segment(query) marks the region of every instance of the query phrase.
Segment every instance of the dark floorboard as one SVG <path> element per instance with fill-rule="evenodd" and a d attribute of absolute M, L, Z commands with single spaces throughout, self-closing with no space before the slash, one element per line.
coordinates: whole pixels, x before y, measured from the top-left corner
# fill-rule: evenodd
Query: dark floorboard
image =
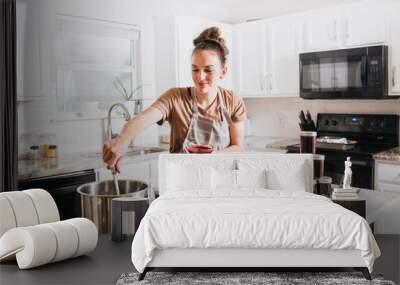
<path fill-rule="evenodd" d="M 19 270 L 15 262 L 4 263 L 0 265 L 0 285 L 19 284 L 115 284 L 121 274 L 125 272 L 133 272 L 134 268 L 131 262 L 130 253 L 131 239 L 120 243 L 111 242 L 109 235 L 101 235 L 96 250 L 88 255 L 28 270 Z M 375 262 L 374 272 L 383 274 L 385 278 L 393 281 L 398 284 L 400 280 L 400 235 L 378 235 L 376 239 L 382 252 L 382 256 Z"/>
<path fill-rule="evenodd" d="M 0 285 L 19 284 L 110 284 L 115 284 L 122 273 L 127 272 L 132 272 L 134 269 L 130 258 L 131 244 L 131 240 L 127 240 L 123 242 L 119 243 L 112 242 L 109 235 L 100 235 L 98 245 L 96 250 L 86 256 L 83 256 L 27 270 L 19 270 L 16 262 L 9 262 L 0 265 Z"/>

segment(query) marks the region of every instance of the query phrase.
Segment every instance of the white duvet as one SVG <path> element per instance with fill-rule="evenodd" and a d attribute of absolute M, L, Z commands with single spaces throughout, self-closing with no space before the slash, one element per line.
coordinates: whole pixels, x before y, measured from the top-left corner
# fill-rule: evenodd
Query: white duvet
<path fill-rule="evenodd" d="M 367 222 L 358 215 L 332 202 L 324 197 L 305 192 L 252 189 L 229 192 L 219 192 L 218 197 L 213 193 L 209 195 L 204 192 L 190 191 L 166 193 L 153 202 L 141 222 L 132 244 L 132 262 L 140 273 L 152 259 L 154 250 L 168 248 L 259 248 L 344 249 L 359 249 L 367 267 L 372 271 L 374 260 L 380 256 L 380 251 Z"/>

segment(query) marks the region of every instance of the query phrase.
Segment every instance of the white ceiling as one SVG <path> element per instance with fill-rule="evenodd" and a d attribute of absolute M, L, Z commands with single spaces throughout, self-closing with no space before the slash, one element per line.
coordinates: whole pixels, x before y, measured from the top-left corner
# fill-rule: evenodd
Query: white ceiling
<path fill-rule="evenodd" d="M 340 4 L 359 1 L 360 0 L 274 0 L 236 0 L 232 1 L 226 0 L 216 0 L 228 3 L 231 2 L 232 8 L 230 15 L 232 22 L 242 22 L 246 20 L 257 18 L 265 18 L 287 14 L 305 11 Z"/>
<path fill-rule="evenodd" d="M 43 2 L 57 6 L 64 14 L 101 15 L 105 18 L 111 17 L 116 18 L 123 22 L 130 18 L 138 16 L 150 16 L 183 15 L 202 17 L 233 24 L 239 23 L 260 18 L 266 18 L 299 12 L 321 8 L 346 3 L 354 2 L 363 0 L 18 0 L 21 1 Z"/>
<path fill-rule="evenodd" d="M 362 0 L 200 0 L 202 1 L 196 0 L 155 0 L 155 7 L 165 7 L 166 9 L 174 7 L 174 11 L 192 11 L 193 14 L 217 20 L 221 20 L 230 23 L 238 23 L 253 19 L 261 18 L 265 18 L 315 9 L 340 4 L 360 1 Z M 166 7 L 164 6 L 168 3 Z"/>

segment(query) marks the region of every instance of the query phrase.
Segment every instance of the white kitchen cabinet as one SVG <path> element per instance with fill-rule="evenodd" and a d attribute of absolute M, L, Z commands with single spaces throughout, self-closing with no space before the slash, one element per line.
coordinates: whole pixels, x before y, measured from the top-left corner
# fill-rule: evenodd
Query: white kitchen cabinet
<path fill-rule="evenodd" d="M 118 179 L 130 179 L 143 181 L 154 189 L 158 189 L 158 157 L 154 158 L 153 158 L 139 162 L 135 162 L 121 165 L 121 172 L 118 176 Z M 110 170 L 106 168 L 101 168 L 96 170 L 97 183 L 106 180 L 112 180 L 113 178 Z"/>
<path fill-rule="evenodd" d="M 360 46 L 384 44 L 386 40 L 386 35 L 385 31 L 386 27 L 385 6 L 386 4 L 381 1 L 373 0 L 368 0 L 355 3 L 345 4 L 311 11 L 303 14 L 305 23 L 304 28 L 304 38 L 305 42 L 304 51 L 326 50 L 338 48 L 348 48 Z"/>
<path fill-rule="evenodd" d="M 334 6 L 328 8 L 315 10 L 305 13 L 304 14 L 304 51 L 312 51 L 334 49 L 340 47 L 340 42 L 341 32 L 339 23 L 340 19 L 339 15 L 341 10 L 340 7 Z"/>
<path fill-rule="evenodd" d="M 400 2 L 392 2 L 388 8 L 388 19 L 389 23 L 388 26 L 389 58 L 389 93 L 395 95 L 400 95 L 400 16 L 399 18 L 400 10 Z"/>
<path fill-rule="evenodd" d="M 41 15 L 42 3 L 32 3 L 32 1 L 24 0 L 16 0 L 17 38 L 17 46 L 16 50 L 17 64 L 17 97 L 18 101 L 33 100 L 41 98 L 45 96 L 45 89 L 43 61 L 45 60 L 46 55 L 43 50 L 43 23 Z"/>
<path fill-rule="evenodd" d="M 341 26 L 343 30 L 342 34 L 344 41 L 344 45 L 348 47 L 355 46 L 366 45 L 383 44 L 385 41 L 385 34 L 386 20 L 384 11 L 385 11 L 382 1 L 361 1 L 363 2 L 349 4 L 344 6 L 344 10 Z"/>
<path fill-rule="evenodd" d="M 194 46 L 193 39 L 199 35 L 205 29 L 214 26 L 219 27 L 224 38 L 231 56 L 233 52 L 232 47 L 232 29 L 231 25 L 218 22 L 203 18 L 184 16 L 177 16 L 173 17 L 157 17 L 154 22 L 155 40 L 155 61 L 157 62 L 156 69 L 157 90 L 158 95 L 172 87 L 184 87 L 193 86 L 191 67 L 191 57 Z M 228 74 L 222 81 L 221 86 L 232 90 L 232 67 L 230 59 L 227 60 Z"/>
<path fill-rule="evenodd" d="M 236 76 L 235 80 L 237 84 L 235 87 L 236 91 L 243 97 L 265 97 L 267 94 L 267 84 L 268 78 L 266 64 L 266 45 L 265 41 L 266 37 L 266 28 L 265 21 L 255 21 L 237 25 L 234 30 L 235 34 L 235 68 L 237 68 Z"/>
<path fill-rule="evenodd" d="M 139 180 L 148 183 L 149 181 L 150 167 L 148 161 L 142 161 L 144 162 L 139 162 L 128 164 L 121 164 L 121 173 L 118 174 L 118 179 L 128 179 Z M 110 170 L 106 168 L 96 169 L 96 173 L 97 181 L 100 182 L 106 180 L 112 180 L 113 178 Z"/>
<path fill-rule="evenodd" d="M 267 23 L 267 31 L 266 49 L 267 57 L 267 85 L 268 91 L 267 93 L 269 97 L 295 96 L 299 96 L 299 54 L 302 43 L 301 40 L 302 25 L 303 21 L 302 18 L 296 15 L 292 15 L 270 19 Z"/>
<path fill-rule="evenodd" d="M 159 171 L 158 168 L 158 164 L 159 160 L 157 159 L 153 159 L 155 160 L 150 160 L 149 163 L 150 167 L 150 171 L 149 175 L 151 184 L 150 184 L 152 188 L 158 190 L 159 188 L 158 179 L 158 175 Z"/>
<path fill-rule="evenodd" d="M 378 212 L 379 214 L 375 223 L 376 227 L 375 232 L 379 234 L 400 234 L 400 224 L 399 220 L 400 214 L 400 162 L 384 161 L 375 161 L 375 190 L 381 192 L 380 197 L 384 198 Z"/>
<path fill-rule="evenodd" d="M 375 166 L 375 190 L 383 191 L 398 192 L 400 196 L 400 163 L 393 163 L 382 161 L 376 161 Z"/>
<path fill-rule="evenodd" d="M 240 24 L 235 27 L 236 57 L 235 65 L 238 69 L 236 81 L 238 83 L 237 90 L 242 97 L 279 97 L 298 96 L 299 92 L 299 52 L 301 51 L 302 41 L 301 37 L 303 18 L 298 15 L 290 15 L 261 21 L 257 21 Z"/>

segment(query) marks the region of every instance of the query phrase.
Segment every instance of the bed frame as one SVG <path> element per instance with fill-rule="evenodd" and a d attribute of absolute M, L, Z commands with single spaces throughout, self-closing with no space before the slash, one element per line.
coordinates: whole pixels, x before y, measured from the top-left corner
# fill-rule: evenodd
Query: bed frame
<path fill-rule="evenodd" d="M 319 269 L 324 268 L 352 268 L 362 272 L 367 281 L 372 279 L 359 250 L 341 250 L 319 249 L 240 249 L 233 248 L 219 249 L 169 248 L 171 249 L 155 250 L 153 259 L 139 276 L 139 281 L 144 279 L 147 272 L 158 268 L 183 268 L 188 269 L 201 268 L 213 271 L 213 269 L 228 268 L 234 271 L 254 271 L 254 269 L 261 271 L 274 268 L 284 268 L 290 271 L 290 269 L 301 268 Z"/>
<path fill-rule="evenodd" d="M 270 269 L 285 268 L 289 270 L 297 268 L 308 268 L 312 269 L 321 268 L 353 268 L 362 272 L 366 279 L 371 280 L 370 274 L 365 262 L 362 258 L 359 250 L 304 249 L 265 249 L 243 248 L 208 248 L 204 249 L 194 248 L 171 248 L 167 249 L 159 249 L 155 250 L 153 257 L 143 272 L 139 276 L 139 280 L 143 280 L 147 272 L 154 269 L 169 268 L 183 268 L 188 269 L 201 268 L 213 271 L 219 268 L 228 268 L 234 271 L 249 271 Z M 250 154 L 242 153 L 240 154 L 220 154 L 217 156 L 196 156 L 197 161 L 207 160 L 211 165 L 216 161 L 222 160 L 231 161 L 242 158 L 251 158 L 258 159 L 261 157 L 268 159 L 278 159 L 282 157 L 282 154 Z M 168 182 L 167 161 L 179 161 L 185 156 L 182 154 L 162 154 L 159 158 L 159 177 L 160 195 L 167 191 L 166 186 Z M 311 154 L 289 154 L 294 158 L 299 158 L 305 161 L 308 168 L 307 191 L 313 192 L 313 162 Z M 193 156 L 186 155 L 188 159 L 193 159 Z"/>

